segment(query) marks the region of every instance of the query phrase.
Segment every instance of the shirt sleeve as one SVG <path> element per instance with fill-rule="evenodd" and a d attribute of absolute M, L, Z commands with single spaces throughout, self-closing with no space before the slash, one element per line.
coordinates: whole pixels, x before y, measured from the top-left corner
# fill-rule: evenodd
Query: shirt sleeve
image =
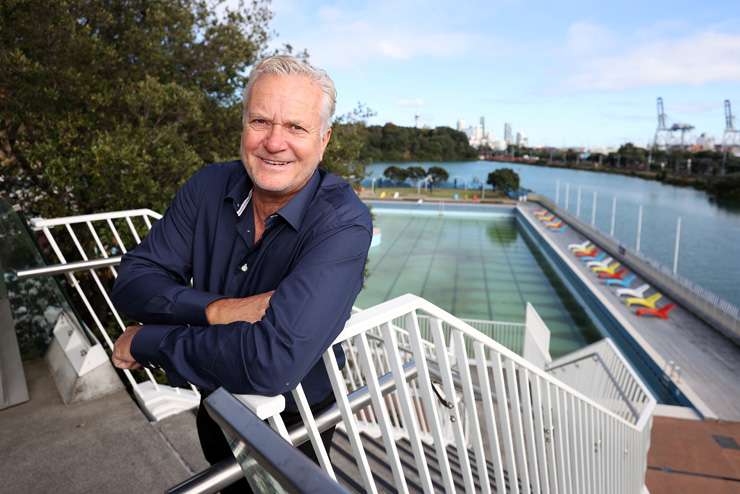
<path fill-rule="evenodd" d="M 224 296 L 195 289 L 188 286 L 192 273 L 192 248 L 200 194 L 198 185 L 202 178 L 202 171 L 193 176 L 177 193 L 175 198 L 161 220 L 155 223 L 149 233 L 137 247 L 123 256 L 112 292 L 112 300 L 117 309 L 128 316 L 142 323 L 177 324 L 207 324 L 205 309 L 207 305 Z"/>
<path fill-rule="evenodd" d="M 312 242 L 304 251 L 287 277 L 278 285 L 263 319 L 255 323 L 239 322 L 223 325 L 199 326 L 178 326 L 145 325 L 132 340 L 132 353 L 137 362 L 161 367 L 177 381 L 183 379 L 205 389 L 214 389 L 221 386 L 233 393 L 271 396 L 285 393 L 294 388 L 318 361 L 342 330 L 351 313 L 351 308 L 362 286 L 364 268 L 372 234 L 365 226 L 353 225 L 335 230 Z"/>

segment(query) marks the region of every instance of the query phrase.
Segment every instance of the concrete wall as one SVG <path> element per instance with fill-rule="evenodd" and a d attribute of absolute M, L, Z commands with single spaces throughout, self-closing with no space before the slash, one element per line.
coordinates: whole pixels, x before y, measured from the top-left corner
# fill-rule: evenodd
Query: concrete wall
<path fill-rule="evenodd" d="M 641 258 L 633 251 L 609 236 L 599 231 L 558 206 L 547 198 L 542 196 L 531 194 L 528 200 L 537 202 L 559 216 L 573 228 L 605 251 L 611 256 L 634 272 L 655 288 L 740 346 L 740 320 L 723 311 L 718 307 L 696 294 L 673 277 L 659 270 Z"/>

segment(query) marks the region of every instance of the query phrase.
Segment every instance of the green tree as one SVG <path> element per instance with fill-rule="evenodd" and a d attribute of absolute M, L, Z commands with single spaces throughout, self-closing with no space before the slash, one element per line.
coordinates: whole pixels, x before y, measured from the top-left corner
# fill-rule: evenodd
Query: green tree
<path fill-rule="evenodd" d="M 508 193 L 519 189 L 519 183 L 520 183 L 518 174 L 509 168 L 502 168 L 489 173 L 487 179 L 487 184 L 491 185 L 497 190 Z"/>
<path fill-rule="evenodd" d="M 423 178 L 427 176 L 427 172 L 421 167 L 410 167 L 406 169 L 408 177 L 414 180 L 418 180 Z"/>
<path fill-rule="evenodd" d="M 230 9 L 224 1 L 188 0 L 135 1 L 113 0 L 72 1 L 8 0 L 0 3 L 0 116 L 0 192 L 31 214 L 51 216 L 148 206 L 163 211 L 179 185 L 204 163 L 237 157 L 241 127 L 240 93 L 246 82 L 245 72 L 266 50 L 271 14 L 267 5 L 259 0 Z"/>
<path fill-rule="evenodd" d="M 398 181 L 404 181 L 408 177 L 408 173 L 406 169 L 395 166 L 389 166 L 384 170 L 383 175 L 387 178 L 391 180 Z"/>
<path fill-rule="evenodd" d="M 363 105 L 358 103 L 357 107 L 349 113 L 336 117 L 332 125 L 332 136 L 322 159 L 321 167 L 346 179 L 353 182 L 364 177 L 364 172 L 368 159 L 362 155 L 362 151 L 368 139 L 368 133 L 366 125 L 366 120 L 374 115 L 373 111 Z"/>
<path fill-rule="evenodd" d="M 433 182 L 438 183 L 448 181 L 449 175 L 446 169 L 439 167 L 434 166 L 427 169 L 427 174 L 432 176 Z"/>

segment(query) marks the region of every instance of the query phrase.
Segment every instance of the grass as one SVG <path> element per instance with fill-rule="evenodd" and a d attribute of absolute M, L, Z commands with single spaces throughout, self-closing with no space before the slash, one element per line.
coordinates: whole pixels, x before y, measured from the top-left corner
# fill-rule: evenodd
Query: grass
<path fill-rule="evenodd" d="M 504 194 L 488 190 L 485 191 L 485 196 L 481 198 L 481 190 L 475 190 L 435 188 L 430 192 L 423 189 L 418 194 L 416 188 L 398 188 L 376 187 L 374 192 L 369 188 L 365 188 L 361 190 L 360 195 L 363 199 L 394 199 L 397 192 L 398 194 L 397 199 L 401 200 L 436 199 L 442 199 L 466 201 L 478 201 L 482 199 L 486 202 L 500 202 L 509 200 Z"/>

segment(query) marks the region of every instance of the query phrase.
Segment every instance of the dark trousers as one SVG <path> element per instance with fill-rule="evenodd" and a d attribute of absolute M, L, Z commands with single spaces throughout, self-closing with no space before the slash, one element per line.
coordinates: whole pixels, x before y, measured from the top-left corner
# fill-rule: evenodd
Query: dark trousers
<path fill-rule="evenodd" d="M 223 433 L 219 426 L 209 415 L 201 401 L 201 405 L 198 410 L 196 421 L 199 438 L 205 458 L 212 465 L 228 458 L 233 458 L 233 454 Z M 253 492 L 245 478 L 242 479 L 221 491 L 222 494 L 252 494 Z M 294 412 L 284 411 L 281 415 L 285 424 L 288 429 L 303 422 L 298 411 Z M 327 408 L 334 403 L 334 397 L 331 393 L 325 400 L 311 406 L 312 413 L 317 416 Z M 309 440 L 297 448 L 317 465 L 318 459 Z M 321 433 L 322 441 L 327 452 L 329 453 L 335 426 Z M 204 394 L 202 399 L 208 396 Z"/>

